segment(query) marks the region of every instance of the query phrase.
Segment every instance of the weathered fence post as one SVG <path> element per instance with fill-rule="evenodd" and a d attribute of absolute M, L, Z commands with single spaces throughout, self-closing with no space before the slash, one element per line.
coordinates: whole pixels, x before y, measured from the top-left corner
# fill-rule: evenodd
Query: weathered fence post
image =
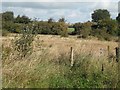
<path fill-rule="evenodd" d="M 71 47 L 70 57 L 71 63 L 71 67 L 72 67 L 74 63 L 73 54 L 73 47 Z"/>
<path fill-rule="evenodd" d="M 110 56 L 110 46 L 108 44 L 107 48 L 108 54 L 108 59 Z"/>
<path fill-rule="evenodd" d="M 102 75 L 104 70 L 104 65 L 102 63 L 102 69 L 101 67 Z"/>
<path fill-rule="evenodd" d="M 116 61 L 118 62 L 120 59 L 120 48 L 118 47 L 116 47 Z"/>

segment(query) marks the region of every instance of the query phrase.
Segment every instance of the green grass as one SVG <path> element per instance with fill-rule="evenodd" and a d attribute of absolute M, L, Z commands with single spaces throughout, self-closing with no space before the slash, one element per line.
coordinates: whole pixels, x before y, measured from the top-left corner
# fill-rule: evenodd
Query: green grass
<path fill-rule="evenodd" d="M 73 28 L 68 28 L 68 32 L 71 33 L 75 31 L 75 29 Z"/>

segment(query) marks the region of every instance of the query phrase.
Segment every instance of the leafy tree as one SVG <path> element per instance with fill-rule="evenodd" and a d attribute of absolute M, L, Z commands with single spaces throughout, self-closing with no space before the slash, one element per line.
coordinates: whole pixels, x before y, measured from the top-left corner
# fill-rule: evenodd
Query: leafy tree
<path fill-rule="evenodd" d="M 32 19 L 28 19 L 30 18 L 24 15 L 20 17 L 20 15 L 18 15 L 15 19 L 15 23 L 21 23 L 28 24 L 31 20 Z"/>
<path fill-rule="evenodd" d="M 2 13 L 2 20 L 5 21 L 13 21 L 14 19 L 14 13 L 10 11 L 5 11 L 7 12 Z"/>
<path fill-rule="evenodd" d="M 116 35 L 117 33 L 117 24 L 116 20 L 110 19 L 105 19 L 103 20 L 98 22 L 99 29 L 101 29 L 106 28 L 107 32 L 105 32 L 112 35 Z"/>
<path fill-rule="evenodd" d="M 86 37 L 90 35 L 91 31 L 91 29 L 92 23 L 88 21 L 89 22 L 81 23 L 76 23 L 72 26 L 75 28 L 74 34 L 82 35 L 82 36 Z"/>
<path fill-rule="evenodd" d="M 99 9 L 95 10 L 92 14 L 92 20 L 93 22 L 97 22 L 101 20 L 108 19 L 110 19 L 110 14 L 108 10 L 104 9 Z"/>
<path fill-rule="evenodd" d="M 3 31 L 2 35 L 6 36 L 10 30 L 10 33 L 14 28 L 15 26 L 13 22 L 14 20 L 14 13 L 10 11 L 6 11 L 6 12 L 1 13 L 2 19 L 2 24 L 1 22 L 2 26 L 2 33 Z"/>
<path fill-rule="evenodd" d="M 113 35 L 117 35 L 118 31 L 117 33 L 117 28 L 118 24 L 117 24 L 116 20 L 111 20 L 113 19 L 110 20 L 106 23 L 107 27 L 107 33 Z"/>

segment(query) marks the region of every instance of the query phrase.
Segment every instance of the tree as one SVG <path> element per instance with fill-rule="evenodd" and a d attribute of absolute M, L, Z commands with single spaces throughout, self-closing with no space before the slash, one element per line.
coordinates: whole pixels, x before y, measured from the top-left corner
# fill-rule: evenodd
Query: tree
<path fill-rule="evenodd" d="M 106 33 L 113 35 L 116 35 L 117 33 L 117 24 L 116 20 L 110 19 L 105 19 L 103 20 L 98 22 L 98 26 L 100 26 L 98 28 L 102 30 L 104 28 L 106 28 Z"/>
<path fill-rule="evenodd" d="M 8 33 L 9 30 L 11 32 L 14 28 L 15 26 L 13 22 L 14 20 L 14 13 L 10 11 L 6 11 L 6 12 L 1 13 L 2 17 L 2 30 L 3 34 L 5 33 L 3 32 Z"/>
<path fill-rule="evenodd" d="M 107 33 L 113 35 L 117 35 L 117 27 L 118 25 L 116 20 L 111 19 L 107 21 L 106 24 L 107 29 Z"/>
<path fill-rule="evenodd" d="M 48 23 L 50 23 L 54 22 L 54 19 L 53 18 L 49 18 L 48 21 Z"/>
<path fill-rule="evenodd" d="M 58 22 L 66 22 L 65 17 L 64 19 L 63 17 L 59 19 Z"/>
<path fill-rule="evenodd" d="M 108 19 L 110 19 L 110 14 L 108 10 L 104 9 L 97 9 L 99 10 L 95 10 L 92 14 L 92 20 L 93 22 L 97 22 L 101 20 Z"/>
<path fill-rule="evenodd" d="M 64 22 L 60 22 L 61 34 L 62 37 L 68 37 L 68 25 Z"/>
<path fill-rule="evenodd" d="M 30 18 L 24 15 L 20 17 L 20 15 L 19 15 L 16 17 L 14 22 L 17 23 L 21 23 L 28 24 L 31 20 L 32 19 L 28 19 Z"/>
<path fill-rule="evenodd" d="M 19 14 L 15 19 L 14 21 L 15 23 L 19 23 L 21 18 Z"/>
<path fill-rule="evenodd" d="M 5 11 L 7 12 L 2 13 L 2 20 L 5 21 L 13 21 L 14 19 L 14 13 L 10 11 Z"/>

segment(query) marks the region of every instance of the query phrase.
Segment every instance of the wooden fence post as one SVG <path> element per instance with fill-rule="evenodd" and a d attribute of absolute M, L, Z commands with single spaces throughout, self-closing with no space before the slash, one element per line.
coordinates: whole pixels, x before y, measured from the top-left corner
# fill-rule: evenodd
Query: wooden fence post
<path fill-rule="evenodd" d="M 102 63 L 102 68 L 101 69 L 103 75 L 104 69 L 104 65 Z"/>
<path fill-rule="evenodd" d="M 73 47 L 71 47 L 70 57 L 71 63 L 71 67 L 72 67 L 74 63 L 73 54 Z"/>
<path fill-rule="evenodd" d="M 120 59 L 120 48 L 118 47 L 116 47 L 116 61 L 118 62 Z"/>
<path fill-rule="evenodd" d="M 110 48 L 109 44 L 107 48 L 108 54 L 108 59 L 110 56 Z"/>

